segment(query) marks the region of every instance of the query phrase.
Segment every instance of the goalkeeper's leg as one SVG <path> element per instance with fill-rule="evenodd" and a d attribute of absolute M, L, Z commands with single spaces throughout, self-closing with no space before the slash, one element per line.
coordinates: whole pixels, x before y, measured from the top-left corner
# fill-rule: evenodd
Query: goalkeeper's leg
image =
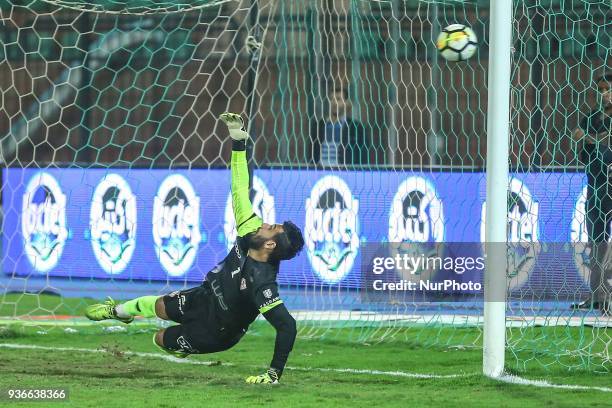
<path fill-rule="evenodd" d="M 113 319 L 126 323 L 131 323 L 135 316 L 150 317 L 158 317 L 165 320 L 169 320 L 165 310 L 165 307 L 162 296 L 143 296 L 126 302 L 120 305 L 110 297 L 103 303 L 91 305 L 86 308 L 85 312 L 85 316 L 91 320 L 98 321 Z"/>
<path fill-rule="evenodd" d="M 91 320 L 98 321 L 111 319 L 118 320 L 125 323 L 131 323 L 135 316 L 149 317 L 158 317 L 165 320 L 170 320 L 166 309 L 166 305 L 163 296 L 143 296 L 126 302 L 122 304 L 119 304 L 109 297 L 106 302 L 92 305 L 86 308 L 85 315 Z M 187 357 L 189 353 L 177 348 L 172 349 L 165 347 L 163 341 L 165 329 L 161 329 L 153 336 L 153 344 L 162 350 L 176 357 L 182 358 Z M 179 292 L 164 296 L 168 299 L 180 299 Z"/>
<path fill-rule="evenodd" d="M 182 324 L 159 330 L 155 335 L 153 340 L 155 345 L 165 352 L 181 358 L 188 356 L 190 354 L 204 354 L 220 352 L 228 349 L 237 344 L 244 334 L 244 331 L 234 332 L 226 334 L 219 330 L 216 321 L 207 319 L 207 316 L 201 316 L 200 318 L 187 321 Z"/>
<path fill-rule="evenodd" d="M 154 337 L 154 344 L 164 351 L 178 357 L 185 357 L 190 354 L 212 353 L 225 350 L 237 343 L 244 333 L 242 330 L 229 332 L 220 326 L 214 313 L 214 298 L 211 289 L 206 285 L 178 292 L 174 292 L 161 298 L 163 309 L 158 309 L 158 315 L 162 314 L 171 320 L 181 324 L 159 330 Z"/>

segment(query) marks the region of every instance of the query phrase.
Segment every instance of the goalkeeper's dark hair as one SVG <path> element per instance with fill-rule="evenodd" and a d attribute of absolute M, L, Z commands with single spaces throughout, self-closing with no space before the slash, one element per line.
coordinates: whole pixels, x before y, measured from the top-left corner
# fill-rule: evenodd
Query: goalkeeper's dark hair
<path fill-rule="evenodd" d="M 301 231 L 292 221 L 285 221 L 283 224 L 283 232 L 276 235 L 275 240 L 277 245 L 274 252 L 274 258 L 278 261 L 292 259 L 301 251 L 304 245 L 304 239 Z"/>

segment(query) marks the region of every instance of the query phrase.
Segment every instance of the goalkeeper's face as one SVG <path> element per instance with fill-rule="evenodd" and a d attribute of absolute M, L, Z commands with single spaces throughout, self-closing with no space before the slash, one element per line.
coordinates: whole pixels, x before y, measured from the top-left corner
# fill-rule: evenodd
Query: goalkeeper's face
<path fill-rule="evenodd" d="M 261 227 L 257 231 L 251 239 L 250 242 L 250 248 L 257 250 L 263 249 L 265 247 L 266 249 L 273 250 L 276 245 L 276 236 L 284 232 L 282 224 L 271 224 L 263 223 Z"/>
<path fill-rule="evenodd" d="M 303 236 L 300 229 L 291 221 L 286 221 L 282 224 L 264 224 L 249 238 L 249 248 L 262 254 L 267 256 L 267 259 L 275 262 L 292 259 L 302 250 L 304 243 Z"/>

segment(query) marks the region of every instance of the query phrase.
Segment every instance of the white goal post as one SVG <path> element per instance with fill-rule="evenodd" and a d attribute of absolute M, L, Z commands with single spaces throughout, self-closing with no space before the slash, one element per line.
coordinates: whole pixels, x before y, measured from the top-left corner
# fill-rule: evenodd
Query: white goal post
<path fill-rule="evenodd" d="M 484 328 L 483 361 L 483 374 L 492 377 L 500 377 L 504 371 L 505 355 L 505 320 L 506 268 L 505 243 L 507 239 L 507 200 L 509 161 L 510 99 L 512 29 L 512 2 L 505 0 L 491 0 L 490 22 L 490 57 L 488 87 L 486 194 L 487 194 L 486 223 L 486 262 L 485 285 Z"/>

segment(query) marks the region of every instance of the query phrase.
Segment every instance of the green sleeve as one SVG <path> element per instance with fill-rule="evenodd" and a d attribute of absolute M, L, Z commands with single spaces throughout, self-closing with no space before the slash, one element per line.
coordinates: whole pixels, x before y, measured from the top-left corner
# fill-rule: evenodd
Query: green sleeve
<path fill-rule="evenodd" d="M 242 237 L 249 233 L 257 230 L 262 224 L 262 219 L 254 214 L 249 196 L 249 181 L 248 166 L 246 156 L 246 151 L 241 151 L 233 150 L 231 160 L 231 185 L 233 209 L 237 227 L 238 236 Z"/>

